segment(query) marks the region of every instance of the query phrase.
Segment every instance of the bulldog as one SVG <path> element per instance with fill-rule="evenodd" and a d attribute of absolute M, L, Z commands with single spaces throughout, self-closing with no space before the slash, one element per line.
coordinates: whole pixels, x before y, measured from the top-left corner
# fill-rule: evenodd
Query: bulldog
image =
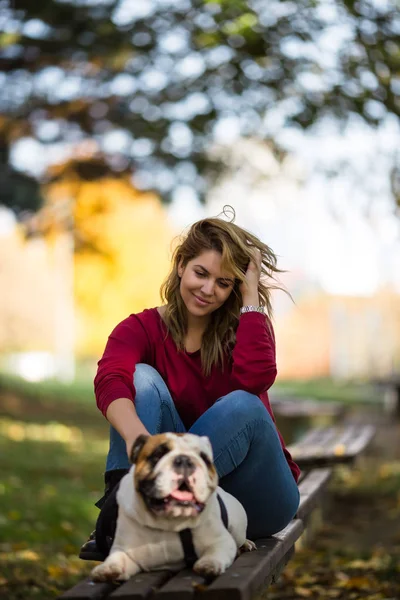
<path fill-rule="evenodd" d="M 114 540 L 108 556 L 103 563 L 93 568 L 92 575 L 93 581 L 126 580 L 140 572 L 160 569 L 179 570 L 185 567 L 185 553 L 182 539 L 183 533 L 191 532 L 190 546 L 195 555 L 194 571 L 207 577 L 220 575 L 232 564 L 239 551 L 249 551 L 255 549 L 254 543 L 246 539 L 247 518 L 244 508 L 236 498 L 218 487 L 218 476 L 214 465 L 211 445 L 208 438 L 190 434 L 165 433 L 151 436 L 140 435 L 133 446 L 130 458 L 132 465 L 129 472 L 122 478 L 117 494 L 118 518 Z M 226 512 L 228 523 L 224 525 L 221 515 Z"/>

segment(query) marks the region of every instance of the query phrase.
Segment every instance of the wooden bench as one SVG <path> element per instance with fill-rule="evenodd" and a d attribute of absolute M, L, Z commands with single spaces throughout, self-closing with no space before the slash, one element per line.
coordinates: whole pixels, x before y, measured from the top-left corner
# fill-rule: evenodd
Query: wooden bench
<path fill-rule="evenodd" d="M 88 578 L 81 582 L 61 596 L 64 600 L 190 600 L 256 600 L 265 589 L 278 578 L 282 570 L 294 553 L 296 542 L 309 527 L 311 518 L 323 500 L 332 471 L 332 465 L 353 459 L 365 449 L 372 438 L 373 428 L 365 426 L 353 428 L 348 427 L 311 430 L 302 441 L 291 447 L 297 455 L 303 468 L 306 468 L 299 482 L 300 502 L 296 517 L 280 532 L 269 538 L 256 540 L 258 550 L 242 554 L 226 572 L 211 582 L 187 569 L 175 574 L 167 571 L 162 571 L 138 574 L 119 586 L 106 583 L 94 583 Z M 314 454 L 314 464 L 325 465 L 324 468 L 308 468 L 313 463 L 307 440 L 311 441 Z M 341 450 L 338 454 L 334 452 L 339 443 Z M 357 444 L 352 442 L 358 440 Z"/>
<path fill-rule="evenodd" d="M 317 505 L 328 482 L 331 473 L 331 469 L 316 469 L 306 474 L 299 483 L 300 503 L 296 518 L 283 530 L 270 538 L 256 540 L 257 551 L 245 553 L 238 557 L 230 569 L 210 583 L 192 571 L 186 569 L 176 574 L 165 571 L 138 574 L 120 586 L 104 583 L 93 583 L 89 577 L 61 596 L 65 600 L 97 600 L 105 598 L 112 600 L 148 600 L 152 599 L 169 600 L 187 600 L 200 597 L 206 600 L 249 600 L 256 597 L 258 592 L 263 590 L 275 581 L 293 554 L 295 543 L 303 533 L 307 518 Z"/>
<path fill-rule="evenodd" d="M 353 463 L 358 456 L 367 448 L 375 434 L 375 427 L 371 425 L 345 424 L 327 428 L 316 428 L 309 431 L 297 443 L 287 446 L 293 458 L 302 469 L 307 469 L 326 466 L 333 466 L 340 463 Z"/>

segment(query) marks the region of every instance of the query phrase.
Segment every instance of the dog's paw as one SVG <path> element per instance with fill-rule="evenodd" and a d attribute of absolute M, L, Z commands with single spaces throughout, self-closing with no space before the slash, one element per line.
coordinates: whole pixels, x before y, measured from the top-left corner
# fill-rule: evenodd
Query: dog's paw
<path fill-rule="evenodd" d="M 111 556 L 109 559 L 107 559 L 101 564 L 97 566 L 92 570 L 91 575 L 92 579 L 97 582 L 116 581 L 122 581 L 126 580 L 130 577 L 126 572 L 125 566 L 123 561 L 119 560 L 113 560 Z"/>
<path fill-rule="evenodd" d="M 244 543 L 239 549 L 239 553 L 249 552 L 255 550 L 257 550 L 257 546 L 256 545 L 253 541 L 246 539 Z"/>
<path fill-rule="evenodd" d="M 193 567 L 194 571 L 199 574 L 206 577 L 215 577 L 221 574 L 225 571 L 226 567 L 225 562 L 215 558 L 208 557 L 204 557 L 197 560 Z"/>

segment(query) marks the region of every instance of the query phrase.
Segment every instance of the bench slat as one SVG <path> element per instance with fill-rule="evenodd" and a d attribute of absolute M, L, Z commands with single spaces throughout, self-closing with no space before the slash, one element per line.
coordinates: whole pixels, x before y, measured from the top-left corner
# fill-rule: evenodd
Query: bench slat
<path fill-rule="evenodd" d="M 194 598 L 197 589 L 202 589 L 205 584 L 205 579 L 201 576 L 197 574 L 190 569 L 185 569 L 174 575 L 165 585 L 155 591 L 155 598 L 165 600 L 188 600 Z"/>
<path fill-rule="evenodd" d="M 325 489 L 332 475 L 332 468 L 326 468 L 324 469 L 316 469 L 307 474 L 305 478 L 299 483 L 300 501 L 296 517 L 304 520 L 318 504 Z"/>
<path fill-rule="evenodd" d="M 257 551 L 242 554 L 227 571 L 210 584 L 204 596 L 205 600 L 250 600 L 260 588 L 266 587 L 289 559 L 294 549 L 294 544 L 300 536 L 304 528 L 302 521 L 298 519 L 292 521 L 285 529 L 270 538 L 256 540 Z"/>
<path fill-rule="evenodd" d="M 115 589 L 117 584 L 107 583 L 95 583 L 89 577 L 77 584 L 72 588 L 63 593 L 59 598 L 65 600 L 101 600 L 109 595 L 111 591 Z"/>
<path fill-rule="evenodd" d="M 355 456 L 365 448 L 370 443 L 374 436 L 376 431 L 375 427 L 371 425 L 363 426 L 363 431 L 359 435 L 359 436 L 350 443 L 349 453 L 351 453 Z"/>
<path fill-rule="evenodd" d="M 111 600 L 143 600 L 149 598 L 154 590 L 161 586 L 170 578 L 174 575 L 172 572 L 165 570 L 161 571 L 144 572 L 134 576 L 114 591 L 109 597 Z"/>
<path fill-rule="evenodd" d="M 332 465 L 339 462 L 343 463 L 352 461 L 367 447 L 375 433 L 375 427 L 370 425 L 361 426 L 357 425 L 350 425 L 324 429 L 319 429 L 313 430 L 298 442 L 288 447 L 288 449 L 299 466 L 303 468 L 314 466 L 323 466 Z"/>
<path fill-rule="evenodd" d="M 315 446 L 324 445 L 328 444 L 334 439 L 338 432 L 332 427 L 327 428 L 316 428 L 305 434 L 294 446 L 302 448 L 306 452 L 311 448 Z"/>

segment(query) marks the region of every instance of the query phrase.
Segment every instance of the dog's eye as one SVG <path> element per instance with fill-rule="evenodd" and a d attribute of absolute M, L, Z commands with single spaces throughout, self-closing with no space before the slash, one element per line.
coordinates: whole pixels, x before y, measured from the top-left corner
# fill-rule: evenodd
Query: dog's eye
<path fill-rule="evenodd" d="M 201 451 L 200 456 L 207 466 L 210 466 L 212 464 L 210 459 L 208 455 L 206 453 L 202 452 Z"/>
<path fill-rule="evenodd" d="M 148 458 L 149 462 L 154 466 L 163 456 L 169 452 L 170 452 L 170 448 L 165 444 L 160 445 L 162 446 L 157 447 L 154 451 Z"/>

